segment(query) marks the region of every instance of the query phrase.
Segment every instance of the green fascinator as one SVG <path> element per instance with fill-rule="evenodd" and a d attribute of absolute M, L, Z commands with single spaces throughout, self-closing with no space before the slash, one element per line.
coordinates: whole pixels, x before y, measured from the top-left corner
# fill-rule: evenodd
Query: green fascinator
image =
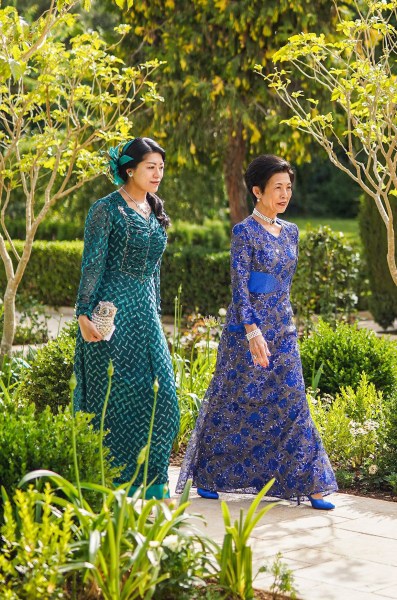
<path fill-rule="evenodd" d="M 108 169 L 107 174 L 111 181 L 116 185 L 121 185 L 126 182 L 122 179 L 119 174 L 119 169 L 121 166 L 133 161 L 135 159 L 125 154 L 127 150 L 135 140 L 135 138 L 124 144 L 122 143 L 114 147 L 109 148 L 107 152 L 108 162 Z"/>

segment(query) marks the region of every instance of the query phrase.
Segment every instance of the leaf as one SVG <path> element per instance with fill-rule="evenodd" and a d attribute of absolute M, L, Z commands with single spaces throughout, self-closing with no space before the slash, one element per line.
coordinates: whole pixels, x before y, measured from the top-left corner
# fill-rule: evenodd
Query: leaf
<path fill-rule="evenodd" d="M 24 74 L 27 66 L 26 63 L 14 60 L 15 59 L 10 59 L 9 61 L 9 65 L 11 73 L 15 82 L 19 80 Z"/>
<path fill-rule="evenodd" d="M 89 541 L 89 559 L 91 563 L 95 563 L 96 559 L 96 556 L 101 544 L 101 537 L 100 533 L 97 529 L 95 530 L 90 532 Z"/>

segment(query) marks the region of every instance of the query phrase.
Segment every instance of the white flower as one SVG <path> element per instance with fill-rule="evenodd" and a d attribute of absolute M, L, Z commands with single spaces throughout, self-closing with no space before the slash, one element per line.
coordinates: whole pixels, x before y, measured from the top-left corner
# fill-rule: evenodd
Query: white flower
<path fill-rule="evenodd" d="M 207 346 L 207 344 L 210 349 L 217 349 L 218 347 L 218 342 L 212 341 L 214 340 L 209 340 L 208 342 L 204 339 L 202 340 L 201 340 L 195 344 L 195 348 L 206 348 Z"/>
<path fill-rule="evenodd" d="M 209 316 L 204 318 L 203 320 L 206 328 L 213 328 L 219 325 L 218 319 L 214 316 L 210 315 Z"/>
<path fill-rule="evenodd" d="M 149 547 L 154 548 L 156 548 L 160 546 L 160 542 L 158 541 L 150 541 L 149 543 Z"/>
<path fill-rule="evenodd" d="M 378 466 L 374 464 L 372 464 L 371 466 L 370 464 L 368 471 L 370 475 L 374 475 L 376 474 L 378 470 Z"/>
<path fill-rule="evenodd" d="M 364 426 L 367 431 L 374 431 L 379 428 L 379 424 L 377 421 L 370 419 L 369 419 L 364 422 Z"/>
<path fill-rule="evenodd" d="M 220 308 L 218 312 L 218 315 L 221 317 L 225 317 L 227 313 L 227 310 L 224 308 Z"/>
<path fill-rule="evenodd" d="M 172 552 L 176 552 L 179 550 L 180 546 L 180 541 L 181 541 L 177 535 L 173 534 L 166 536 L 163 541 L 162 545 L 167 548 Z"/>

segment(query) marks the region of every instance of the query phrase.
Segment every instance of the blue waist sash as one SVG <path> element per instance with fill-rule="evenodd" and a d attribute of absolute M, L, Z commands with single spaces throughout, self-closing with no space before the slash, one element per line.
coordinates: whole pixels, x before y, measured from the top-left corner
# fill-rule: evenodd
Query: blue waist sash
<path fill-rule="evenodd" d="M 250 276 L 248 283 L 248 288 L 249 292 L 254 293 L 271 293 L 277 291 L 280 287 L 280 283 L 275 277 L 268 273 L 262 272 L 251 271 Z"/>

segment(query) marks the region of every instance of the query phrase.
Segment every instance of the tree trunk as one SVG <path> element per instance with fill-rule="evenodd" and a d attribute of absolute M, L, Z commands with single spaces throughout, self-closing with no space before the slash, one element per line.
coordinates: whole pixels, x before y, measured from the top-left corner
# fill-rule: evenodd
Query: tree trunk
<path fill-rule="evenodd" d="M 1 365 L 5 356 L 11 356 L 13 340 L 14 340 L 16 326 L 15 315 L 15 301 L 17 288 L 13 281 L 9 281 L 4 296 L 4 323 L 3 332 L 0 349 L 0 365 Z"/>
<path fill-rule="evenodd" d="M 242 133 L 242 127 L 240 123 L 235 128 L 232 123 L 230 129 L 229 144 L 226 149 L 226 153 L 224 161 L 224 173 L 226 189 L 228 195 L 230 211 L 230 217 L 232 226 L 246 218 L 249 213 L 246 199 L 247 191 L 244 183 L 243 172 L 243 166 L 245 159 L 245 142 Z"/>

